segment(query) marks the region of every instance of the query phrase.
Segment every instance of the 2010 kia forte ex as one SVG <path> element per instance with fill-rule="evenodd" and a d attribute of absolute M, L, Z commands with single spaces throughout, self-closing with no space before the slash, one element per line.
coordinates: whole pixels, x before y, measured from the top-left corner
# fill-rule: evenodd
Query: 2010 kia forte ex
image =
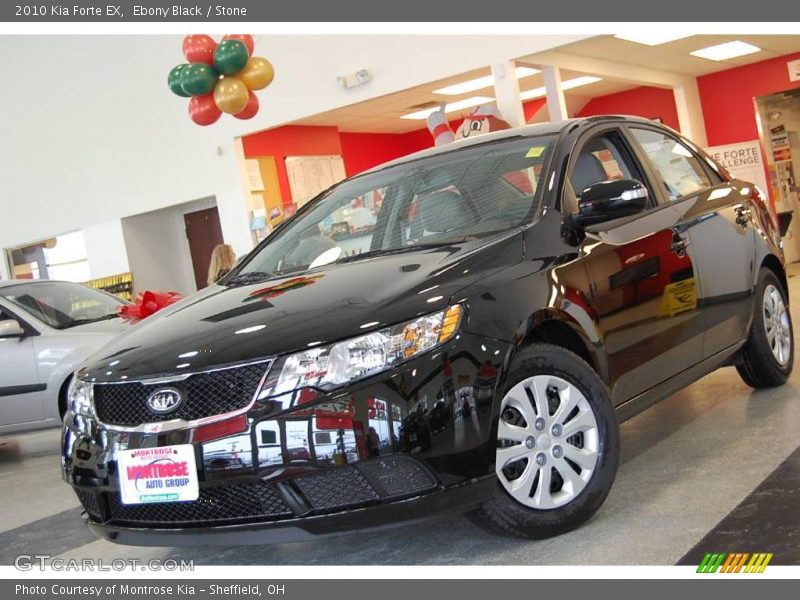
<path fill-rule="evenodd" d="M 601 507 L 615 479 L 619 450 L 618 423 L 720 366 L 734 366 L 748 385 L 759 388 L 784 384 L 793 366 L 793 340 L 783 256 L 775 219 L 760 192 L 750 183 L 734 179 L 690 141 L 651 121 L 622 117 L 602 117 L 506 130 L 416 154 L 341 182 L 301 208 L 218 283 L 135 325 L 77 372 L 71 384 L 63 434 L 63 475 L 82 501 L 89 526 L 101 536 L 118 543 L 183 545 L 301 540 L 322 534 L 425 517 L 442 510 L 462 509 L 484 528 L 533 539 L 559 534 L 581 525 Z"/>

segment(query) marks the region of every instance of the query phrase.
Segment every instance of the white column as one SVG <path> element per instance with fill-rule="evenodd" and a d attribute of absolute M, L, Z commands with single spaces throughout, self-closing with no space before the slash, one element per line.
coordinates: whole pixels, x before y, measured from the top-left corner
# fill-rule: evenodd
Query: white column
<path fill-rule="evenodd" d="M 11 275 L 10 268 L 8 263 L 10 259 L 7 253 L 4 249 L 0 249 L 0 280 L 11 279 Z"/>
<path fill-rule="evenodd" d="M 492 64 L 491 71 L 494 78 L 494 85 L 497 108 L 504 119 L 513 127 L 521 126 L 525 124 L 524 112 L 520 95 L 519 83 L 515 75 L 516 65 L 514 60 Z"/>
<path fill-rule="evenodd" d="M 569 118 L 565 99 L 561 83 L 561 75 L 559 67 L 544 66 L 542 70 L 546 93 L 547 104 L 550 122 L 556 122 L 563 121 Z"/>
<path fill-rule="evenodd" d="M 232 245 L 237 255 L 240 256 L 250 251 L 253 247 L 253 241 L 249 226 L 248 204 L 246 194 L 250 194 L 247 188 L 244 161 L 244 153 L 240 137 L 221 147 L 220 156 L 220 172 L 224 174 L 224 184 L 217 190 L 216 197 L 217 207 L 220 218 L 220 223 L 225 243 Z"/>
<path fill-rule="evenodd" d="M 673 91 L 681 133 L 698 145 L 703 148 L 707 146 L 707 140 L 699 92 L 695 78 L 687 78 L 684 82 L 673 87 Z"/>
<path fill-rule="evenodd" d="M 115 219 L 109 221 L 84 227 L 82 230 L 91 279 L 95 279 L 129 272 L 130 268 L 121 220 Z"/>

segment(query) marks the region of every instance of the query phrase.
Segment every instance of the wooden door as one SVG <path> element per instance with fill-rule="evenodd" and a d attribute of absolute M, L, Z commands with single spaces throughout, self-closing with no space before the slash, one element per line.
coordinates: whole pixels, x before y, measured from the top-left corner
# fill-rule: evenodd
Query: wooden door
<path fill-rule="evenodd" d="M 223 243 L 223 239 L 217 207 L 210 208 L 185 214 L 184 218 L 187 238 L 189 244 L 195 279 L 198 290 L 207 286 L 208 272 L 212 253 L 215 246 Z"/>

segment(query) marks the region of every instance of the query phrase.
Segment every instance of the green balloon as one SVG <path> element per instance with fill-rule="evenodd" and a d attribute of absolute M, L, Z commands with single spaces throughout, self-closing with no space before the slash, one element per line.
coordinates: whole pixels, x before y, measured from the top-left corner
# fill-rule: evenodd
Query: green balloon
<path fill-rule="evenodd" d="M 190 95 L 181 89 L 181 72 L 190 65 L 188 64 L 179 64 L 170 71 L 168 77 L 168 86 L 173 93 L 181 97 L 189 97 Z"/>
<path fill-rule="evenodd" d="M 218 71 L 224 75 L 233 75 L 237 73 L 246 65 L 249 55 L 246 47 L 241 41 L 234 39 L 229 39 L 218 44 L 214 56 L 214 65 Z"/>
<path fill-rule="evenodd" d="M 218 73 L 211 67 L 204 63 L 192 63 L 181 70 L 179 74 L 180 87 L 185 94 L 192 96 L 204 95 L 212 92 L 219 78 Z"/>

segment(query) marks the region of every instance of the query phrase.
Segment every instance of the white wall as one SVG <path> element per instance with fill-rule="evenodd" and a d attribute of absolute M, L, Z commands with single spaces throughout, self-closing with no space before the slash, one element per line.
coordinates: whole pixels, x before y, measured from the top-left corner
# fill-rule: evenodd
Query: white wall
<path fill-rule="evenodd" d="M 188 100 L 171 95 L 165 83 L 169 69 L 182 61 L 180 36 L 85 36 L 1 36 L 0 55 L 11 58 L 3 62 L 0 110 L 0 214 L 11 216 L 0 220 L 0 249 L 18 244 L 203 197 L 216 196 L 225 239 L 239 254 L 251 248 L 245 200 L 234 144 L 234 137 L 504 60 L 575 41 L 589 36 L 504 35 L 476 36 L 260 36 L 255 51 L 273 62 L 277 73 L 274 84 L 259 94 L 262 109 L 255 119 L 244 122 L 225 116 L 212 127 L 202 128 L 192 124 L 187 115 Z M 351 91 L 338 88 L 335 75 L 368 68 L 374 80 Z"/>
<path fill-rule="evenodd" d="M 95 279 L 129 272 L 130 268 L 123 235 L 122 224 L 120 218 L 109 221 L 84 227 L 82 231 L 91 278 Z"/>
<path fill-rule="evenodd" d="M 148 290 L 165 292 L 174 291 L 187 295 L 196 291 L 190 252 L 186 236 L 182 210 L 176 208 L 168 208 L 122 219 L 121 226 L 124 238 L 124 246 L 133 277 L 134 292 L 139 293 Z"/>

